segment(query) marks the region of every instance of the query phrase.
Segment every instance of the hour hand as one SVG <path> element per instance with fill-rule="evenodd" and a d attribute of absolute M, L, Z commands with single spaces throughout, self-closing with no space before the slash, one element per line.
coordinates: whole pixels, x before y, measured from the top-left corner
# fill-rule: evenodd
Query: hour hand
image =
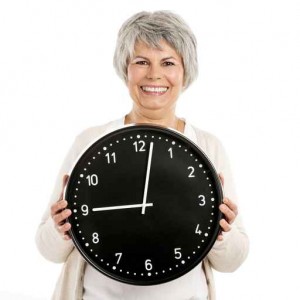
<path fill-rule="evenodd" d="M 91 210 L 96 212 L 99 211 L 118 210 L 123 209 L 134 208 L 138 208 L 143 207 L 144 204 L 133 204 L 131 205 L 124 205 L 114 206 L 104 207 L 94 208 Z M 146 204 L 144 205 L 146 206 L 153 206 L 153 203 L 148 203 Z"/>

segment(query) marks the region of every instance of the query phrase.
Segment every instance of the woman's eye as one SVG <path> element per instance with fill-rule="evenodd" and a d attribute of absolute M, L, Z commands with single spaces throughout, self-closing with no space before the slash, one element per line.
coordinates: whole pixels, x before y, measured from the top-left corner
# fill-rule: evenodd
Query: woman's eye
<path fill-rule="evenodd" d="M 167 61 L 162 64 L 166 66 L 171 66 L 175 65 L 173 62 Z"/>
<path fill-rule="evenodd" d="M 136 64 L 142 65 L 146 65 L 149 63 L 146 61 L 137 61 Z"/>

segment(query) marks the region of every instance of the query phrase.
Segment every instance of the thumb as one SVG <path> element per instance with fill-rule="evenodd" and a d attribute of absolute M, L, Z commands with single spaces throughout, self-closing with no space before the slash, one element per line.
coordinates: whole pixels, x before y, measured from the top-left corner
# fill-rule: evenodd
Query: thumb
<path fill-rule="evenodd" d="M 219 178 L 221 182 L 223 189 L 224 187 L 224 177 L 222 173 L 219 173 Z"/>
<path fill-rule="evenodd" d="M 65 188 L 69 179 L 69 175 L 65 174 L 63 177 L 62 182 L 62 188 L 61 193 L 59 199 L 60 200 L 62 200 L 63 199 L 64 191 Z"/>

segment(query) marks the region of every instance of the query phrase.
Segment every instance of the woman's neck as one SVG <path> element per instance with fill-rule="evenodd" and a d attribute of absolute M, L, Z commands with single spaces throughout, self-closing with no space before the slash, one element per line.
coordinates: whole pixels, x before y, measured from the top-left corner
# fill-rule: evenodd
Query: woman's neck
<path fill-rule="evenodd" d="M 146 115 L 133 110 L 131 110 L 131 112 L 125 116 L 125 124 L 154 124 L 175 129 L 176 130 L 182 132 L 184 131 L 184 121 L 179 118 L 174 114 L 176 113 L 171 113 L 167 115 L 162 116 L 160 115 L 150 114 L 152 115 Z"/>

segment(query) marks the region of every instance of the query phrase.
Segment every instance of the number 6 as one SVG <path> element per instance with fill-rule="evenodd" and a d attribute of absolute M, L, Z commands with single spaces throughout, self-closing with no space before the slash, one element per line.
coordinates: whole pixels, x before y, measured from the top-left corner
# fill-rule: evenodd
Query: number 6
<path fill-rule="evenodd" d="M 151 260 L 149 259 L 145 261 L 145 267 L 147 271 L 150 271 L 153 267 L 151 263 Z"/>

